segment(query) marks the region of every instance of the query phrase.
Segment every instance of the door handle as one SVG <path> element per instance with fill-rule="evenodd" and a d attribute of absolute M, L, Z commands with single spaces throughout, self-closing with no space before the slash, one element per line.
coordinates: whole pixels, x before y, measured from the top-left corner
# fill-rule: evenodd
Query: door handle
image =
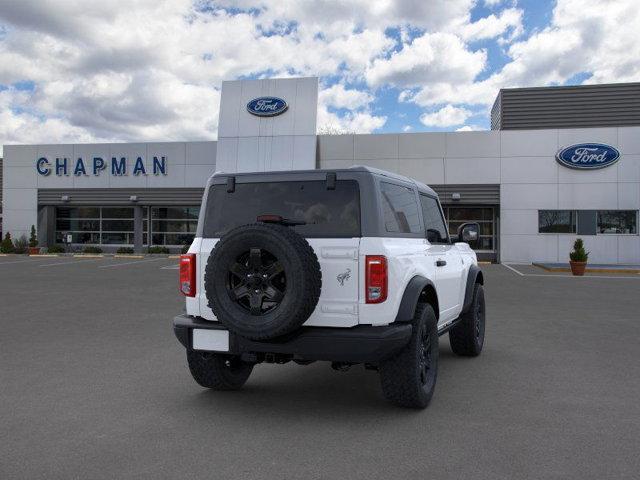
<path fill-rule="evenodd" d="M 436 262 L 436 266 L 439 267 L 445 266 L 448 263 L 444 260 L 437 260 Z"/>

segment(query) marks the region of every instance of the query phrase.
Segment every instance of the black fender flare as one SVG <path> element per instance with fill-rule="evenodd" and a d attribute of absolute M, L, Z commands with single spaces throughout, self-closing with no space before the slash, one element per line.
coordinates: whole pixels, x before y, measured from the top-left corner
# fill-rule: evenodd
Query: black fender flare
<path fill-rule="evenodd" d="M 436 289 L 434 283 L 430 280 L 421 276 L 414 276 L 409 282 L 405 289 L 395 321 L 396 322 L 409 322 L 413 320 L 414 314 L 422 293 L 426 286 L 431 286 L 436 293 Z M 439 311 L 436 311 L 436 316 L 439 317 Z"/>
<path fill-rule="evenodd" d="M 471 306 L 473 298 L 474 285 L 477 283 L 484 284 L 483 274 L 480 268 L 476 265 L 472 264 L 469 269 L 466 282 L 465 294 L 463 306 L 461 314 L 463 314 L 467 312 Z"/>

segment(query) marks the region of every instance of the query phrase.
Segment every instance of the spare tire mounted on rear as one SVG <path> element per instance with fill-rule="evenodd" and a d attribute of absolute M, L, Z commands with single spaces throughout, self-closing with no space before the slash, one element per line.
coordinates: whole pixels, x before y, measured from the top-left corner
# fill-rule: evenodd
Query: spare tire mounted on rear
<path fill-rule="evenodd" d="M 306 321 L 315 309 L 321 290 L 321 273 L 318 259 L 308 242 L 290 228 L 281 225 L 258 223 L 237 227 L 222 236 L 209 257 L 204 278 L 206 294 L 209 305 L 218 320 L 235 333 L 253 340 L 264 340 L 274 338 L 294 331 Z"/>

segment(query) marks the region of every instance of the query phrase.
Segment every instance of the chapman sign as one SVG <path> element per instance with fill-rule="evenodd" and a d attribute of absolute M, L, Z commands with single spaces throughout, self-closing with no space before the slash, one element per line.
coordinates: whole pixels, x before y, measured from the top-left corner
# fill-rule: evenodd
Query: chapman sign
<path fill-rule="evenodd" d="M 569 146 L 559 151 L 556 156 L 557 161 L 568 168 L 590 170 L 604 168 L 617 162 L 620 156 L 619 151 L 615 148 L 608 145 L 596 143 L 586 143 Z"/>
<path fill-rule="evenodd" d="M 112 157 L 109 161 L 100 157 L 86 158 L 79 157 L 74 161 L 65 157 L 52 159 L 45 157 L 38 158 L 36 162 L 37 173 L 43 176 L 47 176 L 53 173 L 58 176 L 66 176 L 70 175 L 79 176 L 98 176 L 103 172 L 109 173 L 113 176 L 125 176 L 130 173 L 135 176 L 152 174 L 155 175 L 167 175 L 167 164 L 165 156 L 158 157 L 154 156 L 150 165 L 145 165 L 144 158 L 139 156 L 134 160 L 128 161 L 127 157 Z"/>
<path fill-rule="evenodd" d="M 247 105 L 248 112 L 254 115 L 264 117 L 276 116 L 282 114 L 287 110 L 288 106 L 285 100 L 277 97 L 261 97 L 251 100 Z"/>

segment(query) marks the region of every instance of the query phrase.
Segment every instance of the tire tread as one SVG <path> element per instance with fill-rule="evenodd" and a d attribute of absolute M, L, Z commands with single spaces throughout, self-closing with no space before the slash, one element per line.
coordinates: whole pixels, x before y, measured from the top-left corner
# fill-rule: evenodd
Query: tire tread
<path fill-rule="evenodd" d="M 425 408 L 429 403 L 433 394 L 437 377 L 438 349 L 437 321 L 432 305 L 425 303 L 419 303 L 416 309 L 413 320 L 414 332 L 409 343 L 395 356 L 381 363 L 380 368 L 380 374 L 382 389 L 386 399 L 399 406 L 411 408 Z M 423 327 L 431 330 L 432 340 L 432 349 L 436 348 L 434 357 L 436 364 L 436 378 L 433 383 L 433 388 L 429 391 L 425 391 L 416 375 L 416 342 L 415 336 L 421 323 L 425 323 Z"/>
<path fill-rule="evenodd" d="M 480 354 L 482 346 L 478 349 L 475 341 L 474 318 L 473 314 L 476 302 L 479 301 L 479 293 L 483 288 L 480 283 L 475 283 L 473 293 L 472 304 L 468 311 L 463 314 L 459 323 L 449 330 L 449 339 L 451 348 L 454 353 L 460 356 L 465 356 L 474 357 Z"/>
<path fill-rule="evenodd" d="M 225 364 L 226 358 L 222 355 L 213 354 L 208 358 L 204 357 L 201 353 L 191 350 L 187 350 L 187 356 L 189 369 L 195 381 L 201 386 L 215 390 L 237 390 L 243 386 L 251 373 L 253 368 L 253 364 L 246 364 L 240 367 L 239 372 L 230 372 Z"/>

